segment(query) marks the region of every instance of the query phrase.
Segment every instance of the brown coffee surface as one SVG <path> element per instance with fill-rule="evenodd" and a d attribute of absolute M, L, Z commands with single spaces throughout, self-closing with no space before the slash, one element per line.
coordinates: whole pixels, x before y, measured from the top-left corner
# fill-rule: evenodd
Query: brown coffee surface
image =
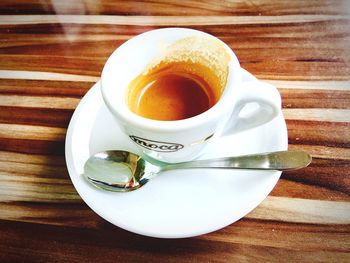
<path fill-rule="evenodd" d="M 215 97 L 211 89 L 205 81 L 197 76 L 178 72 L 172 72 L 170 73 L 160 73 L 156 75 L 152 75 L 147 78 L 143 78 L 131 96 L 131 101 L 129 105 L 133 112 L 143 117 L 156 120 L 162 120 L 166 121 L 171 120 L 179 120 L 189 118 L 195 116 L 204 112 L 215 104 Z"/>

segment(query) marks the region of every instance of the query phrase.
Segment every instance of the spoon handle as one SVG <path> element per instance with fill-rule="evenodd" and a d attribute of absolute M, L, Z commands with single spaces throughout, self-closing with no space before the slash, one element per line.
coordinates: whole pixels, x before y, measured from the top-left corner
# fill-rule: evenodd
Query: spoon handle
<path fill-rule="evenodd" d="M 266 153 L 233 157 L 228 157 L 206 160 L 201 160 L 186 162 L 175 164 L 170 164 L 162 167 L 161 171 L 177 169 L 196 168 L 213 168 L 236 169 L 245 169 L 268 170 L 277 170 L 282 171 L 298 169 L 308 166 L 310 164 L 312 159 L 310 155 L 305 152 L 301 151 L 280 151 L 278 152 Z"/>

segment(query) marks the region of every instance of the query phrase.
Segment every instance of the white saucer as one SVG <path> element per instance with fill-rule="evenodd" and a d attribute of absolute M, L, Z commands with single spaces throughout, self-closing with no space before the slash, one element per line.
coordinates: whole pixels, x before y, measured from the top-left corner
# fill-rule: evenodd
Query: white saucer
<path fill-rule="evenodd" d="M 98 81 L 83 98 L 75 111 L 68 128 L 66 140 L 66 161 L 71 179 L 76 189 L 84 201 L 99 215 L 108 221 L 117 226 L 132 232 L 148 236 L 166 238 L 178 238 L 195 236 L 215 231 L 233 223 L 243 217 L 261 203 L 274 187 L 278 180 L 281 172 L 273 171 L 214 170 L 208 169 L 169 171 L 152 180 L 145 186 L 133 192 L 123 193 L 118 193 L 99 190 L 89 185 L 81 176 L 84 164 L 91 154 L 104 150 L 115 149 L 121 149 L 138 152 L 136 148 L 122 132 L 104 104 L 100 92 Z M 201 158 L 229 156 L 287 149 L 287 129 L 282 113 L 278 117 L 266 125 L 219 140 L 208 146 Z M 244 81 L 250 81 L 256 79 L 249 73 L 244 71 Z"/>

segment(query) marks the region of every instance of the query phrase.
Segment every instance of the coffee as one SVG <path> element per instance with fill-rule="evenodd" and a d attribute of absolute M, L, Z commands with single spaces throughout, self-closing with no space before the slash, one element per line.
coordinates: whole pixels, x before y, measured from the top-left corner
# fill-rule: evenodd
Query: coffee
<path fill-rule="evenodd" d="M 216 103 L 217 99 L 213 90 L 206 81 L 197 75 L 184 72 L 179 72 L 170 69 L 169 64 L 167 70 L 140 77 L 134 80 L 130 86 L 129 101 L 129 108 L 135 113 L 143 117 L 156 120 L 168 121 L 185 119 L 195 116 L 204 112 L 210 108 Z"/>
<path fill-rule="evenodd" d="M 219 62 L 211 59 L 213 53 L 218 52 L 217 43 L 208 43 L 207 39 L 199 38 L 185 38 L 168 47 L 162 55 L 151 62 L 142 73 L 131 82 L 128 88 L 127 102 L 130 110 L 135 113 L 143 117 L 154 120 L 169 121 L 180 120 L 190 118 L 202 113 L 214 106 L 220 98 L 225 87 L 227 74 L 227 59 Z M 222 61 L 226 63 L 222 65 Z"/>

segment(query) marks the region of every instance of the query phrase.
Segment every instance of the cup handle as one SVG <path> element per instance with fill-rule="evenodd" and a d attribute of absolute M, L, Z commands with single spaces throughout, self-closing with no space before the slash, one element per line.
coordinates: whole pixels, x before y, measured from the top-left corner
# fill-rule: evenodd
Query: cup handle
<path fill-rule="evenodd" d="M 219 136 L 221 137 L 251 129 L 267 123 L 277 116 L 281 110 L 281 97 L 276 87 L 268 83 L 257 80 L 242 82 L 242 89 L 231 116 Z"/>

